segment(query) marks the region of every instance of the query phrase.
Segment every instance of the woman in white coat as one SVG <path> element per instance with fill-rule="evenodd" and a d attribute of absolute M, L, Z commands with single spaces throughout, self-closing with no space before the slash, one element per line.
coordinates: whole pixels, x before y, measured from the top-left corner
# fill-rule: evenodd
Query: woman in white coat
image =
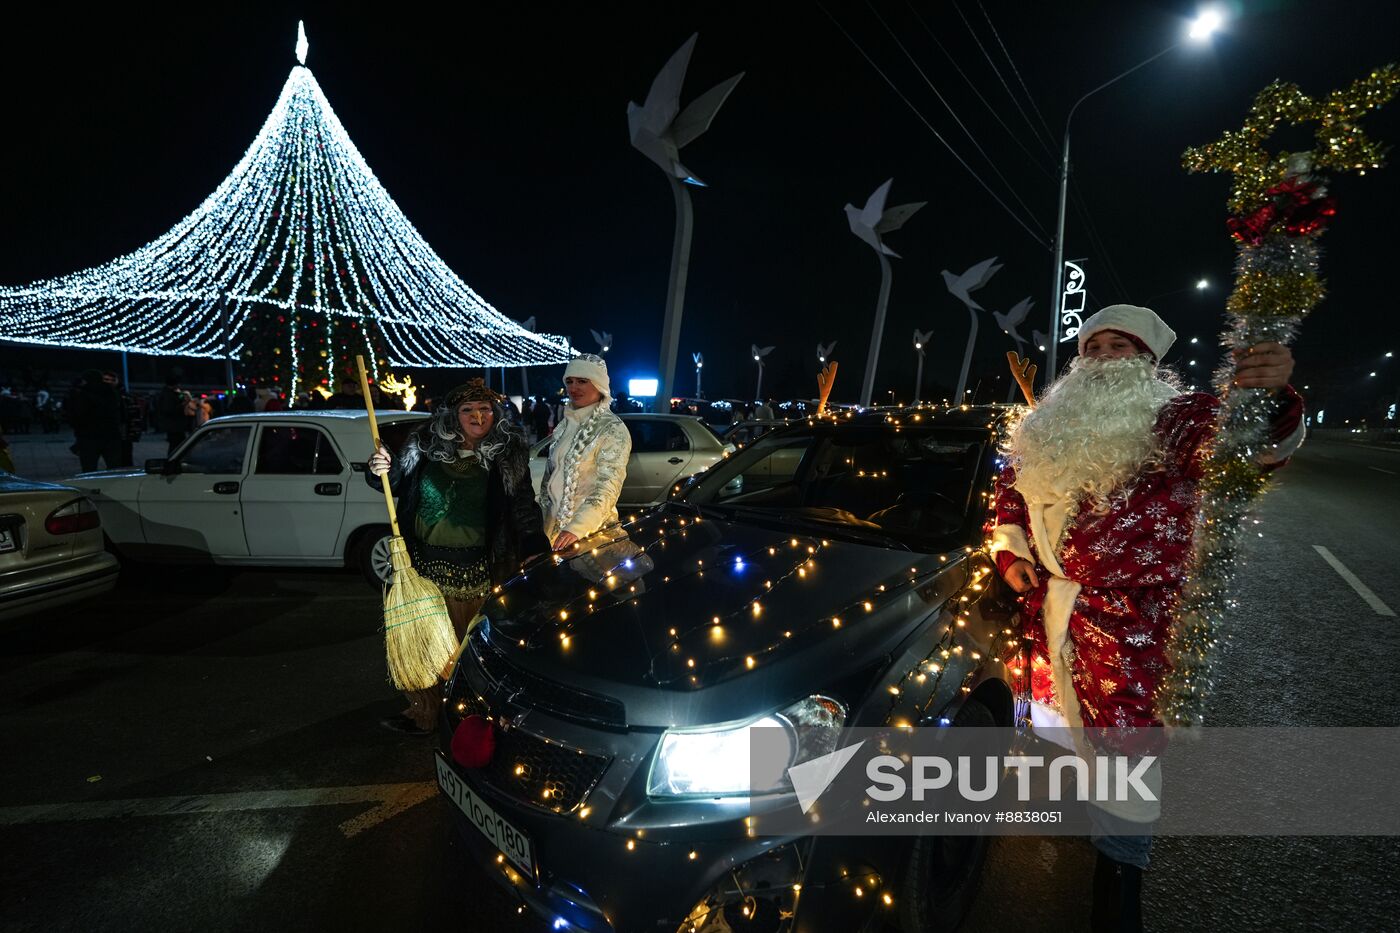
<path fill-rule="evenodd" d="M 575 358 L 566 366 L 564 384 L 568 399 L 563 416 L 554 430 L 549 457 L 539 491 L 539 504 L 544 516 L 544 530 L 555 551 L 563 551 L 603 528 L 618 521 L 617 504 L 624 481 L 631 448 L 631 435 L 623 423 L 610 409 L 611 395 L 606 362 L 600 357 L 589 353 Z"/>

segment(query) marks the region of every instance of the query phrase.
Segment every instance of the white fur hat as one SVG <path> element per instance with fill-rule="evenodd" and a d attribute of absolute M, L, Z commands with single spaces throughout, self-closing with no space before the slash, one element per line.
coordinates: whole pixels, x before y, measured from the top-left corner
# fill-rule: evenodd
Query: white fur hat
<path fill-rule="evenodd" d="M 1124 304 L 1117 304 L 1102 308 L 1082 324 L 1077 336 L 1079 353 L 1083 355 L 1087 341 L 1096 333 L 1107 330 L 1118 331 L 1135 338 L 1158 362 L 1164 357 L 1176 339 L 1176 334 L 1155 312 L 1148 308 Z"/>
<path fill-rule="evenodd" d="M 564 378 L 575 377 L 584 378 L 590 381 L 601 393 L 606 398 L 611 399 L 610 384 L 606 363 L 603 358 L 594 354 L 581 354 L 570 361 L 566 367 Z"/>

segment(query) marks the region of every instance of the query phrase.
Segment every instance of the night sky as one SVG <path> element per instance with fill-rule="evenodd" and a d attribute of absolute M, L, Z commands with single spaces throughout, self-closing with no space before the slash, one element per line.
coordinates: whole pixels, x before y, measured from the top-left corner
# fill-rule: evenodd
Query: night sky
<path fill-rule="evenodd" d="M 707 132 L 681 158 L 711 187 L 693 190 L 696 226 L 676 393 L 694 391 L 690 352 L 704 352 L 707 396 L 751 396 L 756 372 L 747 348 L 772 344 L 764 394 L 812 396 L 816 343 L 838 341 L 838 398 L 858 395 L 880 273 L 872 250 L 849 233 L 842 209 L 893 176 L 891 203 L 929 203 L 886 242 L 899 253 L 875 399 L 912 395 L 914 327 L 935 331 L 925 370 L 925 397 L 944 395 L 956 380 L 970 322 L 939 276 L 996 255 L 1006 266 L 977 297 L 990 313 L 1030 295 L 1036 306 L 1021 332 L 1048 329 L 1058 147 L 1066 113 L 1077 96 L 1178 40 L 1196 7 L 1183 3 L 830 3 L 810 3 L 475 5 L 450 12 L 391 5 L 184 6 L 167 13 L 124 7 L 78 14 L 61 5 L 10 29 L 0 69 L 7 144 L 0 148 L 0 282 L 18 284 L 83 268 L 133 250 L 168 229 L 214 189 L 255 137 L 292 65 L 297 19 L 306 20 L 310 67 L 369 165 L 432 246 L 474 289 L 503 312 L 594 351 L 589 327 L 614 333 L 613 381 L 655 374 L 674 218 L 665 176 L 628 143 L 625 105 L 644 98 L 655 72 L 692 32 L 700 33 L 681 104 L 739 70 L 747 74 Z M 1224 231 L 1226 177 L 1186 175 L 1179 154 L 1241 124 L 1254 93 L 1278 77 L 1319 96 L 1400 55 L 1400 34 L 1387 2 L 1268 2 L 1236 3 L 1224 31 L 1204 47 L 1185 45 L 1087 101 L 1075 117 L 1066 258 L 1086 257 L 1091 309 L 1122 300 L 1153 305 L 1183 338 L 1167 360 L 1202 378 L 1214 359 L 1210 349 L 1189 357 L 1186 337 L 1215 341 L 1234 254 Z M 1400 166 L 1336 181 L 1340 215 L 1323 241 L 1330 296 L 1306 322 L 1295 352 L 1316 404 L 1359 409 L 1391 400 L 1398 387 L 1393 318 Z M 971 383 L 997 378 L 1004 398 L 1006 338 L 985 314 Z M 854 48 L 833 18 L 863 47 L 919 112 L 1033 232 L 1005 212 Z M 1373 138 L 1400 142 L 1400 100 L 1364 121 Z M 1310 148 L 1310 127 L 1279 134 L 1271 148 Z M 976 146 L 928 86 L 952 105 Z"/>

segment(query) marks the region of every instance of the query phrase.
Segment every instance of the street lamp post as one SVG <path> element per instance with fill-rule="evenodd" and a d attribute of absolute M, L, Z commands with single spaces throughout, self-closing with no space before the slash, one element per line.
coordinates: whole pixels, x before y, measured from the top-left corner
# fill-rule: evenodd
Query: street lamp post
<path fill-rule="evenodd" d="M 1183 44 L 1182 39 L 1094 88 L 1079 98 L 1071 108 L 1065 122 L 1060 167 L 1057 224 L 1054 252 L 1053 283 L 1051 302 L 1051 340 L 1047 347 L 1047 364 L 1045 375 L 1047 382 L 1053 381 L 1058 372 L 1057 352 L 1060 335 L 1064 264 L 1064 237 L 1068 180 L 1069 176 L 1070 124 L 1079 106 L 1090 97 L 1167 54 Z M 1194 40 L 1204 40 L 1221 25 L 1221 18 L 1213 10 L 1201 14 L 1191 25 L 1188 37 Z"/>
<path fill-rule="evenodd" d="M 925 355 L 925 345 L 932 335 L 934 331 L 922 332 L 915 328 L 914 335 L 914 347 L 917 354 L 916 382 L 913 399 L 913 403 L 916 407 L 921 402 L 922 373 Z"/>

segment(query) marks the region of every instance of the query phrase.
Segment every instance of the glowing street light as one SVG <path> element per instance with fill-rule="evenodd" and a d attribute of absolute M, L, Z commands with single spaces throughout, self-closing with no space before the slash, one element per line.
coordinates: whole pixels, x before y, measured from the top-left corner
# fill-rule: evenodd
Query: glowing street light
<path fill-rule="evenodd" d="M 1198 291 L 1202 291 L 1208 288 L 1210 284 L 1207 279 L 1201 278 L 1203 279 L 1198 280 L 1195 286 Z"/>
<path fill-rule="evenodd" d="M 1070 109 L 1066 119 L 1059 175 L 1060 184 L 1056 235 L 1054 243 L 1053 283 L 1050 310 L 1052 327 L 1048 344 L 1045 378 L 1052 382 L 1057 374 L 1057 351 L 1061 336 L 1060 328 L 1064 278 L 1064 249 L 1066 208 L 1070 161 L 1069 157 L 1070 127 L 1074 114 L 1085 100 L 1179 47 L 1187 40 L 1179 40 L 1168 47 L 1104 82 L 1081 96 Z M 1188 32 L 1190 40 L 1201 43 L 1224 24 L 1219 11 L 1209 9 L 1201 12 L 1191 25 Z"/>
<path fill-rule="evenodd" d="M 925 353 L 925 346 L 934 331 L 922 332 L 915 328 L 913 336 L 914 346 L 918 357 L 917 361 L 916 384 L 912 403 L 917 406 L 921 399 L 922 375 Z"/>
<path fill-rule="evenodd" d="M 1208 9 L 1201 12 L 1191 24 L 1188 31 L 1189 38 L 1196 41 L 1203 41 L 1208 38 L 1223 25 L 1223 19 L 1219 12 L 1213 9 Z"/>

